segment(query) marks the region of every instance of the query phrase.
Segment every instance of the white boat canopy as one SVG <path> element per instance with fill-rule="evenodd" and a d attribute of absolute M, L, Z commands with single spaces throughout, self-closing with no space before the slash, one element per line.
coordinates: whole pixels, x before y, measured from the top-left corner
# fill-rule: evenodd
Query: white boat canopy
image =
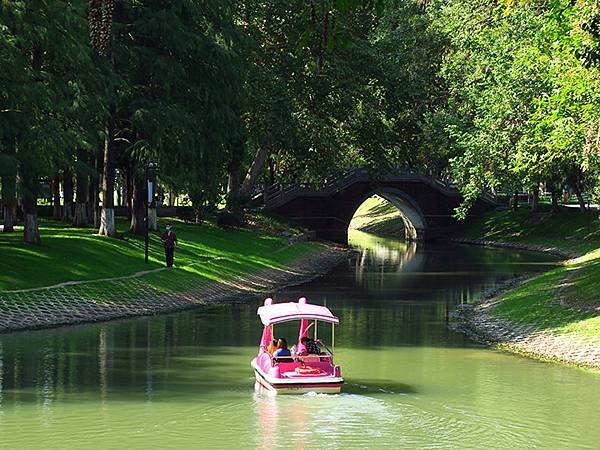
<path fill-rule="evenodd" d="M 301 298 L 297 303 L 293 302 L 273 304 L 271 299 L 267 299 L 264 306 L 259 307 L 257 313 L 260 317 L 263 324 L 266 326 L 289 321 L 300 320 L 316 320 L 336 324 L 340 323 L 338 317 L 334 316 L 328 308 L 323 306 L 306 303 L 306 298 Z"/>

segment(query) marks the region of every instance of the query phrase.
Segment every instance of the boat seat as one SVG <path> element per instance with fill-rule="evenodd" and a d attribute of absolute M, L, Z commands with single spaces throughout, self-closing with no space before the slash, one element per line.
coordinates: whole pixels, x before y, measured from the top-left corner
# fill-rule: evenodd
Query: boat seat
<path fill-rule="evenodd" d="M 281 356 L 279 357 L 275 357 L 273 358 L 274 362 L 280 363 L 284 362 L 285 363 L 291 363 L 295 362 L 295 358 L 292 356 Z"/>
<path fill-rule="evenodd" d="M 301 356 L 302 361 L 303 361 L 306 363 L 317 362 L 321 361 L 321 358 L 317 355 L 309 354 L 311 355 Z"/>

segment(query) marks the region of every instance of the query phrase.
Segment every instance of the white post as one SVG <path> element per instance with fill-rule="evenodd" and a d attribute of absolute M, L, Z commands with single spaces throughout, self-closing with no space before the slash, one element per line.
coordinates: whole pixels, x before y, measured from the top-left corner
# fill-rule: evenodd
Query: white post
<path fill-rule="evenodd" d="M 332 323 L 332 354 L 334 353 L 335 349 L 335 324 Z"/>

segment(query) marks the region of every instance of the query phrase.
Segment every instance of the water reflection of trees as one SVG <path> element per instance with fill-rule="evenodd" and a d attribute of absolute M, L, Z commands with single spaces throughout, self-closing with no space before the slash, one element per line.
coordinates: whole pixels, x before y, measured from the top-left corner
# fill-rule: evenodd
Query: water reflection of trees
<path fill-rule="evenodd" d="M 231 385 L 231 379 L 216 379 L 208 374 L 212 368 L 211 358 L 227 359 L 227 353 L 238 348 L 257 345 L 260 331 L 255 304 L 213 309 L 144 319 L 9 335 L 0 337 L 0 408 L 27 403 L 37 404 L 41 409 L 51 410 L 55 403 L 63 401 L 78 401 L 83 398 L 99 402 L 104 408 L 109 400 L 124 398 L 145 402 L 161 401 L 189 396 L 190 381 L 194 382 L 195 391 L 201 393 L 211 387 Z M 190 380 L 190 373 L 198 374 L 198 380 Z"/>
<path fill-rule="evenodd" d="M 234 385 L 249 384 L 251 373 L 248 363 L 257 345 L 261 329 L 256 313 L 258 301 L 247 304 L 207 309 L 173 315 L 0 336 L 0 409 L 30 402 L 49 412 L 59 402 L 87 399 L 105 404 L 114 399 L 131 399 L 142 402 L 158 402 L 168 400 L 190 401 L 190 394 L 227 389 Z M 312 283 L 284 291 L 276 297 L 278 301 L 289 301 L 305 295 L 311 302 L 328 305 L 341 319 L 341 326 L 336 328 L 336 344 L 348 347 L 368 347 L 414 345 L 445 346 L 463 345 L 464 337 L 449 330 L 445 325 L 449 312 L 459 303 L 471 301 L 485 288 L 507 278 L 545 267 L 528 265 L 532 261 L 544 260 L 540 255 L 461 247 L 412 247 L 396 241 L 394 245 L 382 244 L 387 248 L 366 251 L 350 259 L 349 265 L 340 266 L 331 275 Z"/>

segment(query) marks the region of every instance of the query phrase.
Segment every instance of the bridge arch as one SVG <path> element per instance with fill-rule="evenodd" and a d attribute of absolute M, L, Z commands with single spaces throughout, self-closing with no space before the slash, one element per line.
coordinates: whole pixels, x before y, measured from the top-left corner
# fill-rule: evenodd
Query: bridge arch
<path fill-rule="evenodd" d="M 356 202 L 350 216 L 348 218 L 347 225 L 348 227 L 357 209 L 369 198 L 375 195 L 383 198 L 397 208 L 403 221 L 406 239 L 410 241 L 417 241 L 424 240 L 426 235 L 427 223 L 425 216 L 415 199 L 405 192 L 399 189 L 388 187 L 376 187 L 359 197 Z"/>
<path fill-rule="evenodd" d="M 370 196 L 377 194 L 394 204 L 401 213 L 406 229 L 407 238 L 414 240 L 430 240 L 447 236 L 458 225 L 453 211 L 461 202 L 461 196 L 454 186 L 438 179 L 412 171 L 398 170 L 376 176 L 364 169 L 354 169 L 334 177 L 319 185 L 311 185 L 296 183 L 287 186 L 275 185 L 265 189 L 262 195 L 265 209 L 293 221 L 314 232 L 317 238 L 347 244 L 348 238 L 348 227 L 359 205 Z M 471 214 L 478 214 L 496 206 L 495 200 L 481 195 L 471 209 Z"/>

